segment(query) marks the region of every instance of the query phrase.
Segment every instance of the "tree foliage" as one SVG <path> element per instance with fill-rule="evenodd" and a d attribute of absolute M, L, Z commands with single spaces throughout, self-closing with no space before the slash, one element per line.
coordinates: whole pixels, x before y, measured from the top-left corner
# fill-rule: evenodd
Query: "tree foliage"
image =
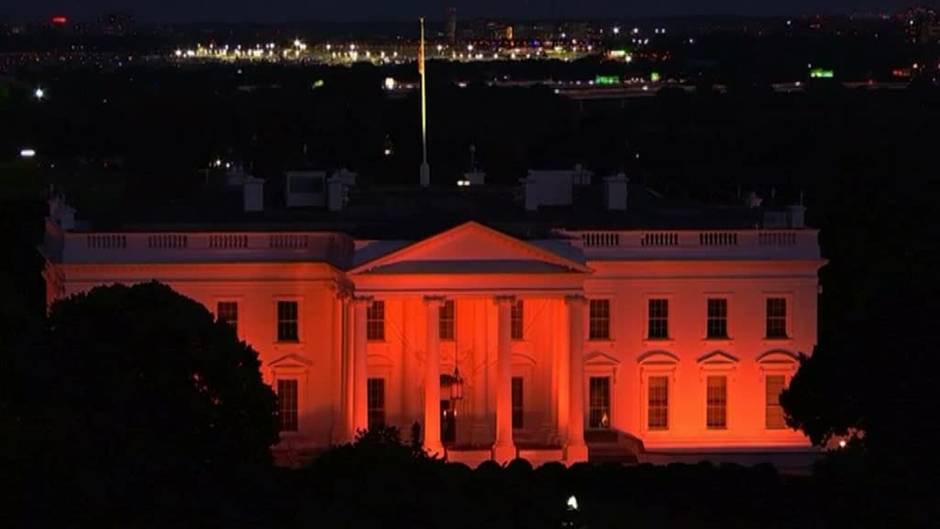
<path fill-rule="evenodd" d="M 25 435 L 35 449 L 31 454 L 39 488 L 68 496 L 73 506 L 82 505 L 82 512 L 136 516 L 164 505 L 167 512 L 195 510 L 205 491 L 227 486 L 227 480 L 252 478 L 271 464 L 269 447 L 277 441 L 275 394 L 261 379 L 257 353 L 238 339 L 230 326 L 216 321 L 202 305 L 178 294 L 160 283 L 99 287 L 56 303 L 51 309 L 42 338 L 31 348 L 23 377 L 29 380 L 30 395 L 21 402 L 29 430 Z"/>

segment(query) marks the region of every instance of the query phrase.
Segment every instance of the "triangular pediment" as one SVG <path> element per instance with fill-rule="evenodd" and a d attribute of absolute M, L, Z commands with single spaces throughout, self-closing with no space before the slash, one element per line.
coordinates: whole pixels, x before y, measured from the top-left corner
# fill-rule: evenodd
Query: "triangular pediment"
<path fill-rule="evenodd" d="M 312 361 L 300 355 L 291 353 L 280 357 L 270 362 L 269 366 L 273 368 L 278 368 L 282 369 L 287 368 L 305 368 L 312 365 Z"/>
<path fill-rule="evenodd" d="M 454 228 L 362 263 L 351 270 L 351 274 L 371 273 L 376 274 L 440 273 L 546 273 L 591 272 L 583 263 L 558 254 L 526 241 L 521 240 L 475 222 L 467 222 Z"/>

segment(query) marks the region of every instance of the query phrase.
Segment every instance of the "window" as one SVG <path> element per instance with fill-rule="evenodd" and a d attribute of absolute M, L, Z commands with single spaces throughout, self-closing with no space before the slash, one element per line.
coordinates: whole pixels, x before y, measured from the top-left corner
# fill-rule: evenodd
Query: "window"
<path fill-rule="evenodd" d="M 648 303 L 648 338 L 653 339 L 667 339 L 669 336 L 668 321 L 668 299 L 650 299 Z"/>
<path fill-rule="evenodd" d="M 512 401 L 512 429 L 521 429 L 524 425 L 524 405 L 523 394 L 524 390 L 523 379 L 522 377 L 512 377 L 511 399 Z"/>
<path fill-rule="evenodd" d="M 295 379 L 279 379 L 277 382 L 277 390 L 278 412 L 280 431 L 298 431 L 298 381 Z"/>
<path fill-rule="evenodd" d="M 768 298 L 766 301 L 766 338 L 788 338 L 787 327 L 787 300 L 784 298 Z"/>
<path fill-rule="evenodd" d="M 298 327 L 298 303 L 295 301 L 279 301 L 277 304 L 277 340 L 281 342 L 295 342 L 299 340 Z"/>
<path fill-rule="evenodd" d="M 589 428 L 598 429 L 608 429 L 610 426 L 610 377 L 590 377 L 589 382 Z"/>
<path fill-rule="evenodd" d="M 708 429 L 725 429 L 727 426 L 727 376 L 707 376 L 707 410 L 706 425 Z"/>
<path fill-rule="evenodd" d="M 231 301 L 217 302 L 217 319 L 230 325 L 237 334 L 238 316 L 238 306 L 237 302 Z"/>
<path fill-rule="evenodd" d="M 439 336 L 440 340 L 454 341 L 455 337 L 455 304 L 453 300 L 446 300 L 439 308 Z"/>
<path fill-rule="evenodd" d="M 651 376 L 648 380 L 648 429 L 653 430 L 668 430 L 668 376 Z"/>
<path fill-rule="evenodd" d="M 523 340 L 524 332 L 524 303 L 522 299 L 517 299 L 511 308 L 511 340 Z"/>
<path fill-rule="evenodd" d="M 727 299 L 717 298 L 719 299 L 707 299 L 707 338 L 712 339 L 723 339 L 728 337 L 727 320 Z"/>
<path fill-rule="evenodd" d="M 368 378 L 367 383 L 367 426 L 369 430 L 380 428 L 385 426 L 385 380 L 382 378 Z"/>
<path fill-rule="evenodd" d="M 592 299 L 589 303 L 589 340 L 608 340 L 610 337 L 610 301 L 607 299 Z"/>
<path fill-rule="evenodd" d="M 786 428 L 786 424 L 782 407 L 779 399 L 781 393 L 785 387 L 785 375 L 767 375 L 765 382 L 765 401 L 766 405 L 765 412 L 765 425 L 767 429 L 782 429 Z"/>
<path fill-rule="evenodd" d="M 385 338 L 385 308 L 384 301 L 378 300 L 372 302 L 367 309 L 366 319 L 367 321 L 367 339 L 373 341 L 383 341 Z"/>

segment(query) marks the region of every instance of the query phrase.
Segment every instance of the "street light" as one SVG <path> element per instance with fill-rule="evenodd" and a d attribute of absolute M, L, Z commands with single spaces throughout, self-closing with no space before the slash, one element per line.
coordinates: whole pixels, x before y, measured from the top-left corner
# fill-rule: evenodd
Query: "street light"
<path fill-rule="evenodd" d="M 35 149 L 29 148 L 25 148 L 20 150 L 20 157 L 26 159 L 32 158 L 35 157 L 36 153 Z"/>
<path fill-rule="evenodd" d="M 37 100 L 42 100 L 45 96 L 45 92 L 41 87 L 37 87 L 34 92 L 34 95 Z"/>

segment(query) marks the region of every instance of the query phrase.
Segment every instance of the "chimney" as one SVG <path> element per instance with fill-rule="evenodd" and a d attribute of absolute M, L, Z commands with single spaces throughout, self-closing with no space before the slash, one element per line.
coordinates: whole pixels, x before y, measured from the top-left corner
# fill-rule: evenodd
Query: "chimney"
<path fill-rule="evenodd" d="M 616 175 L 604 178 L 604 201 L 606 209 L 612 211 L 627 211 L 628 186 L 629 180 L 622 172 Z"/>
<path fill-rule="evenodd" d="M 357 174 L 345 169 L 341 169 L 333 173 L 327 181 L 327 206 L 329 211 L 339 211 L 345 208 L 348 194 L 348 189 L 355 185 Z"/>
<path fill-rule="evenodd" d="M 63 230 L 71 230 L 75 228 L 75 219 L 76 209 L 68 205 L 62 195 L 56 195 L 48 201 L 49 213 L 49 217 L 57 226 Z"/>
<path fill-rule="evenodd" d="M 530 170 L 526 178 L 522 179 L 525 195 L 525 210 L 534 211 L 543 206 L 571 206 L 573 197 L 573 182 L 575 174 L 573 171 L 536 171 Z"/>
<path fill-rule="evenodd" d="M 245 212 L 260 212 L 264 210 L 264 186 L 265 180 L 249 176 L 244 180 L 243 187 L 243 207 Z"/>
<path fill-rule="evenodd" d="M 802 205 L 798 204 L 796 205 L 791 205 L 787 207 L 787 213 L 789 221 L 789 228 L 805 228 L 805 215 L 806 207 Z"/>

